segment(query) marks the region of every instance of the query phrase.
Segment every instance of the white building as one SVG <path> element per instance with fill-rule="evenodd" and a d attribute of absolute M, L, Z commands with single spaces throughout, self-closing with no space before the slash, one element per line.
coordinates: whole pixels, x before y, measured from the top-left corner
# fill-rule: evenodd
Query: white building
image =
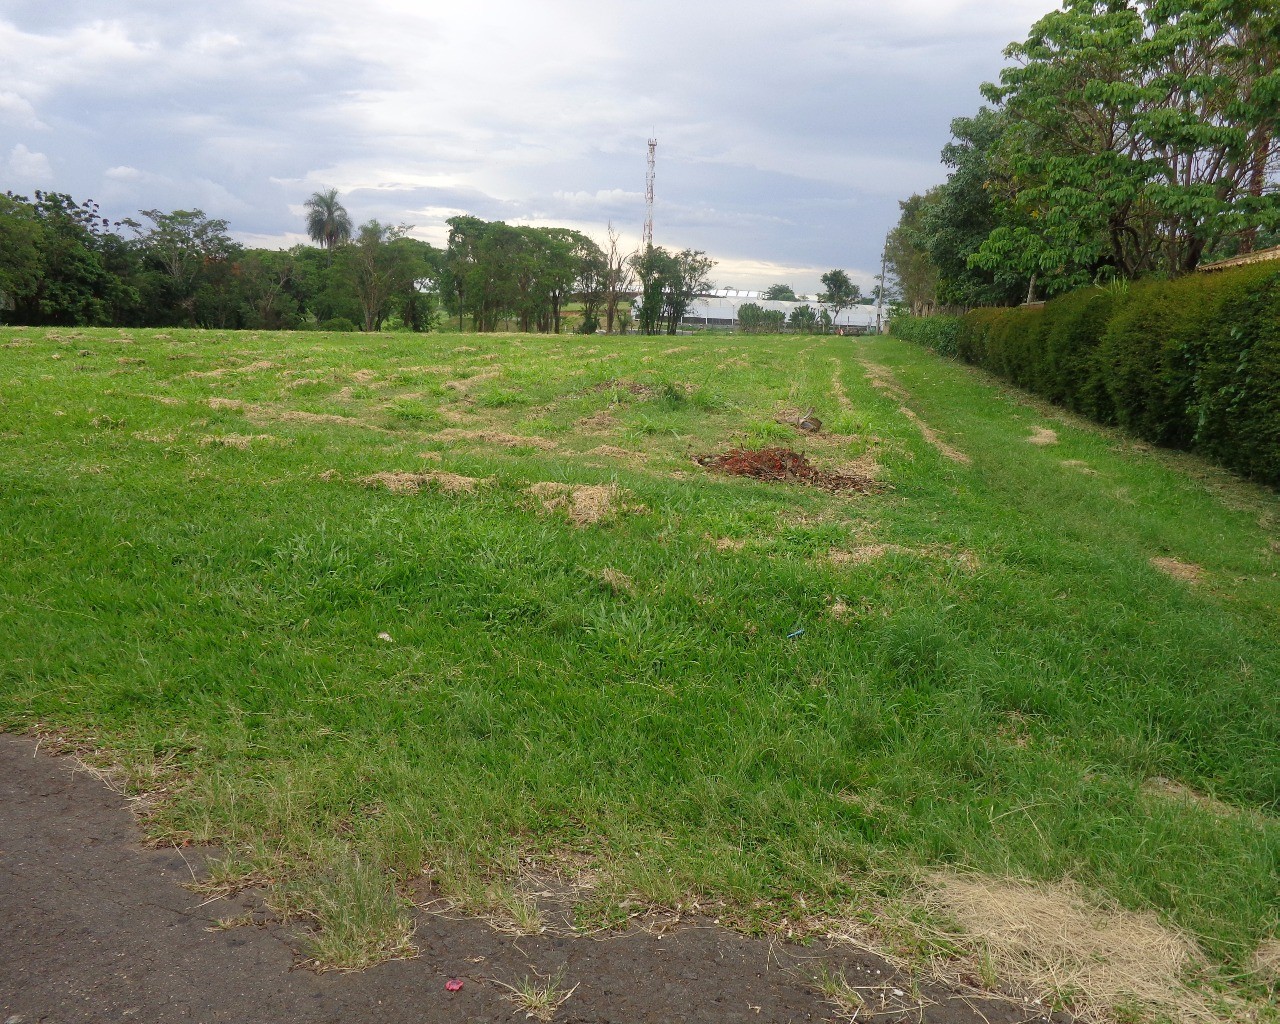
<path fill-rule="evenodd" d="M 734 330 L 739 328 L 738 311 L 742 305 L 752 303 L 763 309 L 781 312 L 788 321 L 796 307 L 808 304 L 817 314 L 826 307 L 816 300 L 787 301 L 762 299 L 762 292 L 727 289 L 718 289 L 695 299 L 681 320 L 681 326 L 689 328 L 704 327 Z M 872 305 L 855 305 L 841 311 L 834 319 L 832 329 L 857 334 L 874 333 L 876 325 L 876 307 Z M 638 298 L 636 304 L 637 320 L 639 304 Z"/>

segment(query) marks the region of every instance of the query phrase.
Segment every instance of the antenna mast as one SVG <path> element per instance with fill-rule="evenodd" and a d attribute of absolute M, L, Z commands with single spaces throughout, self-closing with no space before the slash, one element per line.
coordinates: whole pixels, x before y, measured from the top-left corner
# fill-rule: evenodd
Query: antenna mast
<path fill-rule="evenodd" d="M 646 219 L 643 232 L 642 245 L 646 250 L 653 245 L 653 218 L 656 154 L 657 138 L 648 138 L 648 156 L 646 186 Z"/>

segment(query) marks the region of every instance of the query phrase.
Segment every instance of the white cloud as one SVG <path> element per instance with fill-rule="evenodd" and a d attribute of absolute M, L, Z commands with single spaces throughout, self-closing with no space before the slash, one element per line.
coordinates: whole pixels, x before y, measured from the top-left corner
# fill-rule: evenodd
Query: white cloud
<path fill-rule="evenodd" d="M 49 127 L 40 120 L 32 103 L 15 91 L 0 91 L 0 122 L 22 129 L 33 130 L 43 130 Z"/>
<path fill-rule="evenodd" d="M 775 265 L 809 274 L 811 264 L 873 264 L 901 199 L 942 179 L 938 156 L 950 119 L 976 110 L 980 81 L 997 76 L 1004 44 L 1025 34 L 1049 0 L 899 0 L 796 0 L 783 10 L 772 0 L 612 4 L 604 18 L 594 0 L 480 0 L 448 5 L 409 0 L 369 0 L 355 13 L 347 0 L 228 0 L 216 5 L 163 4 L 156 0 L 61 0 L 55 5 L 21 2 L 0 16 L 0 124 L 41 131 L 39 153 L 13 151 L 29 173 L 59 172 L 58 189 L 119 204 L 122 215 L 140 207 L 193 208 L 230 219 L 240 238 L 294 239 L 301 225 L 301 203 L 316 189 L 338 187 L 354 219 L 415 224 L 415 235 L 440 243 L 447 218 L 463 211 L 490 219 L 575 226 L 602 240 L 607 222 L 638 236 L 643 217 L 645 138 L 659 136 L 657 217 L 660 243 L 705 250 L 735 270 L 735 285 Z"/>
<path fill-rule="evenodd" d="M 53 169 L 49 159 L 44 153 L 31 151 L 23 144 L 19 143 L 14 146 L 9 155 L 7 163 L 7 173 L 19 187 L 41 187 L 53 185 L 55 181 Z"/>

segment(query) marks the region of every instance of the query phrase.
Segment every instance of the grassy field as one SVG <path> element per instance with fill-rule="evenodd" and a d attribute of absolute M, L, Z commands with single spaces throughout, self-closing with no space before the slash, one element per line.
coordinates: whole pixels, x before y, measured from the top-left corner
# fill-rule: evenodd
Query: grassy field
<path fill-rule="evenodd" d="M 142 794 L 156 838 L 225 844 L 217 881 L 268 880 L 277 906 L 313 915 L 319 960 L 362 964 L 408 942 L 403 899 L 424 876 L 467 907 L 535 915 L 520 886 L 529 859 L 579 875 L 583 927 L 622 922 L 640 906 L 702 906 L 739 927 L 858 932 L 909 958 L 961 955 L 981 921 L 955 893 L 976 879 L 1017 902 L 1016 878 L 1113 920 L 1156 921 L 1195 939 L 1183 971 L 1233 998 L 1266 999 L 1258 955 L 1276 954 L 1280 836 L 1280 521 L 1276 494 L 1073 420 L 892 338 L 624 338 L 362 335 L 0 329 L 0 728 L 49 730 L 94 747 Z M 875 476 L 879 493 L 836 492 L 711 474 L 691 456 L 767 444 L 796 447 L 825 469 Z M 812 406 L 825 424 L 815 437 L 777 421 Z"/>

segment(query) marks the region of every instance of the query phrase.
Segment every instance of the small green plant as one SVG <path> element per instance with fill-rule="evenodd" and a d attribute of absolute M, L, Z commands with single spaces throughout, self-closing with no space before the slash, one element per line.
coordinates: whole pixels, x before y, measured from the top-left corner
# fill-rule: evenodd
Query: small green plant
<path fill-rule="evenodd" d="M 508 990 L 507 998 L 525 1013 L 526 1018 L 546 1022 L 552 1021 L 560 1007 L 572 996 L 578 985 L 565 989 L 563 985 L 563 971 L 548 977 L 538 976 L 535 971 L 535 976 L 528 976 L 513 985 L 495 980 L 495 983 Z"/>
<path fill-rule="evenodd" d="M 843 970 L 834 970 L 826 964 L 822 964 L 813 982 L 825 999 L 836 1007 L 841 1013 L 853 1018 L 866 1008 L 865 1000 L 855 987 L 850 984 Z"/>

